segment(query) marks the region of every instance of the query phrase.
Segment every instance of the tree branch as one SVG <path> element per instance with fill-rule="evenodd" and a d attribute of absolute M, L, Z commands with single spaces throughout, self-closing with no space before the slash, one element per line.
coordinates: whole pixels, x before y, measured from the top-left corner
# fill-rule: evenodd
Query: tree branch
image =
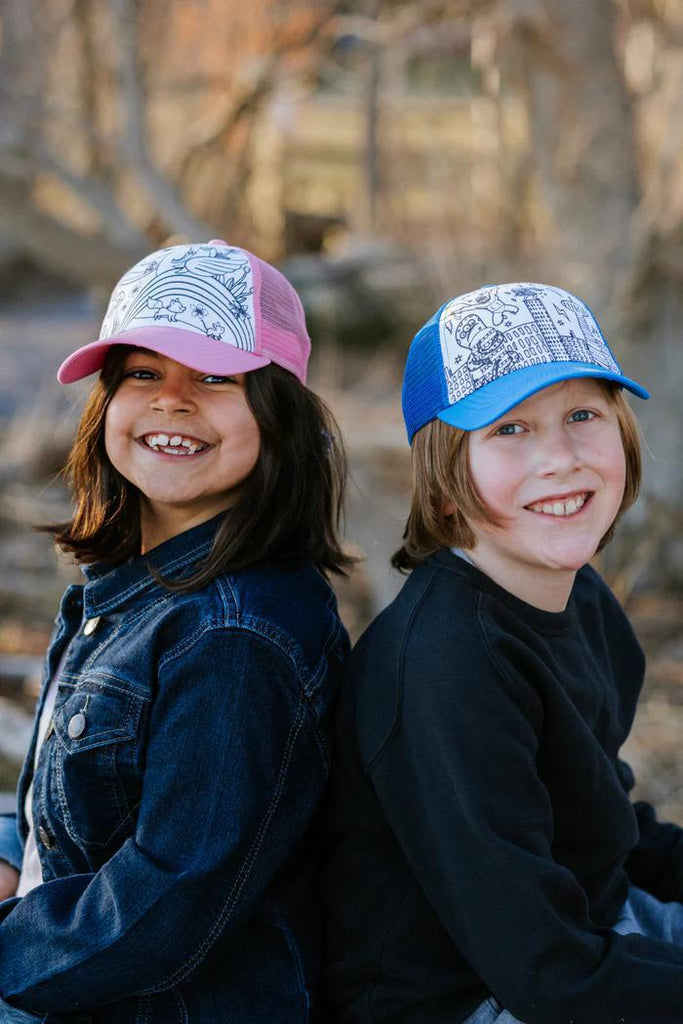
<path fill-rule="evenodd" d="M 190 213 L 175 189 L 159 172 L 153 163 L 147 142 L 147 130 L 144 119 L 145 100 L 137 52 L 136 16 L 131 0 L 110 0 L 110 10 L 115 20 L 119 55 L 120 82 L 127 129 L 122 140 L 122 149 L 136 174 L 144 185 L 158 212 L 170 230 L 194 237 L 209 237 L 211 229 Z"/>

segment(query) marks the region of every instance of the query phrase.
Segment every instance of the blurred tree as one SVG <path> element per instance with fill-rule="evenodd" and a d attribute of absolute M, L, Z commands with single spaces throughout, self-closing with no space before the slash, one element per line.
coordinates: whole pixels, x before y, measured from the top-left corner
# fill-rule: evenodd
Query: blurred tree
<path fill-rule="evenodd" d="M 583 294 L 600 309 L 612 314 L 618 285 L 631 263 L 630 224 L 639 196 L 631 103 L 615 48 L 617 7 L 613 0 L 592 0 L 590 4 L 568 3 L 564 0 L 500 0 L 498 11 L 501 22 L 499 64 L 505 84 L 520 90 L 525 98 L 531 130 L 531 149 L 526 163 L 535 186 L 535 199 L 542 204 L 543 225 L 537 260 L 568 287 Z"/>
<path fill-rule="evenodd" d="M 631 224 L 635 260 L 625 286 L 621 333 L 629 342 L 634 368 L 651 390 L 653 399 L 639 412 L 652 458 L 648 459 L 647 493 L 654 508 L 650 522 L 665 549 L 659 560 L 665 577 L 683 580 L 683 478 L 681 452 L 681 396 L 683 392 L 683 356 L 680 339 L 683 320 L 683 7 L 677 0 L 633 0 L 627 6 L 624 33 L 625 65 L 637 104 L 642 199 Z"/>
<path fill-rule="evenodd" d="M 258 111 L 282 80 L 307 74 L 338 5 L 326 0 L 312 8 L 301 0 L 253 1 L 248 7 L 211 0 L 173 5 L 147 0 L 6 0 L 0 13 L 1 42 L 0 61 L 0 216 L 16 247 L 42 264 L 86 284 L 108 286 L 123 268 L 151 246 L 175 234 L 202 238 L 228 227 L 234 241 L 249 228 L 244 196 L 251 165 L 249 158 L 252 131 Z"/>

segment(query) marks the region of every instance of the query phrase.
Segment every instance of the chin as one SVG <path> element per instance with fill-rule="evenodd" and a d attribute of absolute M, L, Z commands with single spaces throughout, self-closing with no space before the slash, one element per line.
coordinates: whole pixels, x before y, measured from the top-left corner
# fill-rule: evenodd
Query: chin
<path fill-rule="evenodd" d="M 560 551 L 554 550 L 548 562 L 552 567 L 560 570 L 576 572 L 589 562 L 594 556 L 597 550 L 598 542 L 578 549 Z"/>

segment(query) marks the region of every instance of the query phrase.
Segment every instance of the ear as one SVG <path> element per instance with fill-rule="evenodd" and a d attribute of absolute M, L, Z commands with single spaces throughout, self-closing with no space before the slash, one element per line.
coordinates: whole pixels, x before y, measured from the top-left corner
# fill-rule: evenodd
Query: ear
<path fill-rule="evenodd" d="M 456 506 L 452 501 L 448 500 L 444 500 L 442 503 L 442 509 L 441 507 L 442 514 L 446 517 L 453 516 L 456 511 Z"/>

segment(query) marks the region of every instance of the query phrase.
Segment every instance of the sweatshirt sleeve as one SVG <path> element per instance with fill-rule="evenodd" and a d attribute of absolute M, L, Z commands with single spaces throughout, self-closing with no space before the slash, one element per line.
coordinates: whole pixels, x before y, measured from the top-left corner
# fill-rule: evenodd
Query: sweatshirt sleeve
<path fill-rule="evenodd" d="M 309 708 L 293 663 L 274 643 L 248 632 L 210 628 L 192 650 L 163 668 L 150 723 L 145 775 L 136 831 L 98 872 L 55 878 L 7 906 L 0 928 L 0 994 L 13 1005 L 30 1013 L 74 1011 L 180 984 L 206 957 L 218 937 L 233 930 L 251 913 L 275 874 L 299 841 L 319 801 L 326 774 Z M 180 697 L 190 686 L 193 692 L 192 708 Z"/>
<path fill-rule="evenodd" d="M 658 821 L 654 807 L 644 801 L 637 801 L 634 805 L 639 831 L 638 843 L 628 859 L 625 866 L 629 876 L 634 884 L 650 893 L 662 901 L 683 901 L 683 829 L 672 823 Z"/>
<path fill-rule="evenodd" d="M 520 688 L 503 675 L 478 638 L 467 637 L 467 686 L 454 685 L 463 661 L 454 650 L 442 658 L 421 649 L 404 651 L 399 689 L 402 704 L 392 733 L 372 758 L 366 760 L 366 770 L 412 870 L 453 941 L 501 1004 L 526 1024 L 595 1024 L 628 1020 L 629 1024 L 672 1024 L 672 1009 L 683 997 L 683 949 L 634 935 L 621 936 L 591 923 L 585 894 L 572 872 L 553 859 L 553 812 L 549 794 L 539 774 L 544 708 L 532 687 Z"/>

